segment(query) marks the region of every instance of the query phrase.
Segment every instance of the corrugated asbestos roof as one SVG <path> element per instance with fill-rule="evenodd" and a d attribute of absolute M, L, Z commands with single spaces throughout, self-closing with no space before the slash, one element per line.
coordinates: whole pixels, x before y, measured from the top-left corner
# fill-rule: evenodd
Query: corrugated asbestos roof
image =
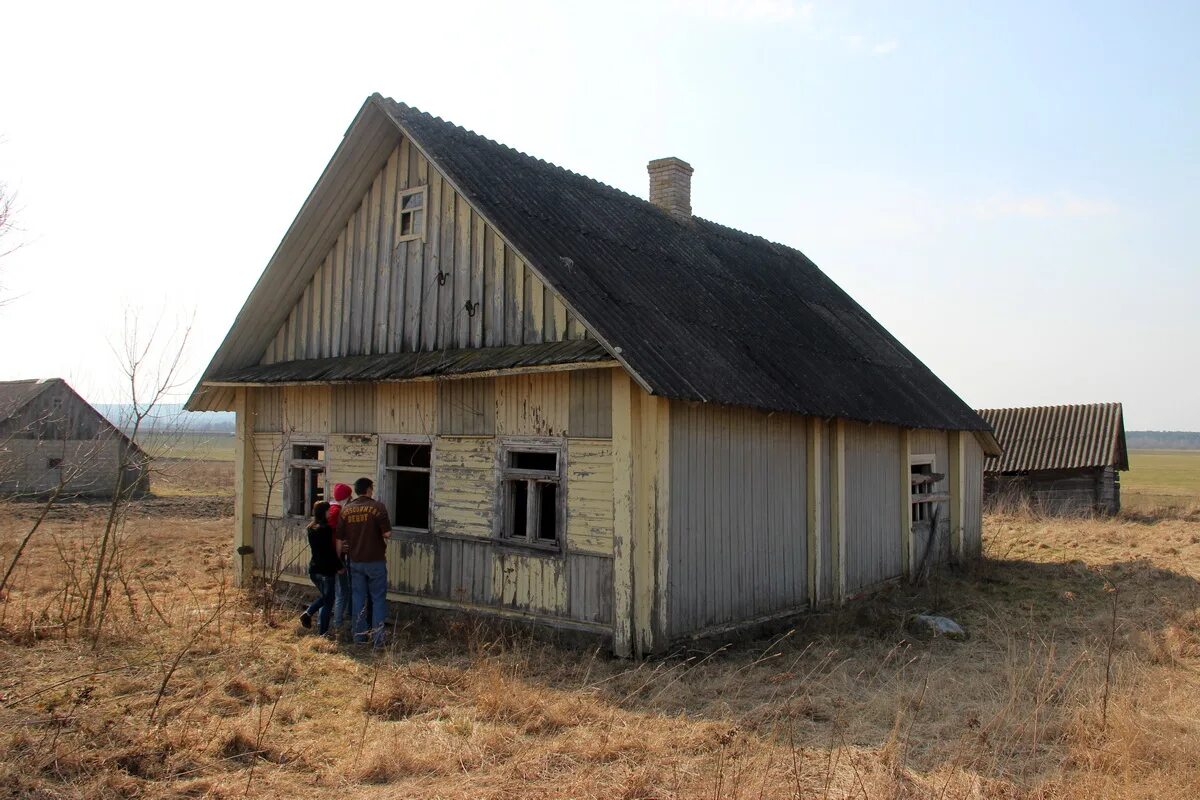
<path fill-rule="evenodd" d="M 275 328 L 267 329 L 303 289 L 304 270 L 316 269 L 317 258 L 300 263 L 294 255 L 324 205 L 332 204 L 339 173 L 351 181 L 351 156 L 376 128 L 371 115 L 382 115 L 412 140 L 599 338 L 642 385 L 652 393 L 672 398 L 927 428 L 973 430 L 990 441 L 989 426 L 895 338 L 799 251 L 698 218 L 682 223 L 645 200 L 522 153 L 395 101 L 376 95 L 369 98 L 200 382 L 257 363 Z M 207 407 L 199 386 L 188 407 Z"/>
<path fill-rule="evenodd" d="M 462 375 L 520 368 L 611 361 L 611 355 L 596 340 L 574 340 L 561 342 L 476 349 L 310 359 L 253 366 L 226 372 L 209 379 L 214 383 L 264 384 L 317 382 L 326 383 L 400 380 L 424 377 Z"/>
<path fill-rule="evenodd" d="M 1083 468 L 1113 466 L 1121 470 L 1129 469 L 1123 421 L 1123 412 L 1121 403 L 994 409 L 981 409 L 978 413 L 993 427 L 996 438 L 1004 451 L 1003 456 L 990 458 L 985 463 L 985 472 L 1015 472 L 1037 470 Z"/>

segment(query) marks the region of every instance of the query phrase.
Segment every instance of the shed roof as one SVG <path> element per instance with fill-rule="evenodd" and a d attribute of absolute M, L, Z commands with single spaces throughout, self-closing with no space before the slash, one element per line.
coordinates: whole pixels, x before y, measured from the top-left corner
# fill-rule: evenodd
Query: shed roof
<path fill-rule="evenodd" d="M 25 379 L 23 380 L 0 381 L 0 420 L 7 420 L 24 408 L 35 398 L 56 382 L 61 382 L 61 379 Z"/>
<path fill-rule="evenodd" d="M 350 141 L 357 132 L 378 137 L 375 116 L 383 114 L 398 134 L 406 135 L 504 237 L 648 392 L 672 398 L 925 428 L 973 430 L 990 440 L 988 424 L 800 251 L 696 217 L 682 222 L 645 200 L 528 155 L 393 100 L 375 95 L 369 98 L 288 235 L 317 217 L 324 193 L 336 194 L 330 170 L 350 171 L 351 153 L 368 146 Z M 289 276 L 296 268 L 281 255 L 302 251 L 286 237 L 202 381 L 257 363 L 273 331 L 263 324 L 261 335 L 248 336 L 238 328 L 292 301 L 269 287 L 272 269 Z"/>
<path fill-rule="evenodd" d="M 1040 470 L 1109 467 L 1125 470 L 1129 468 L 1123 421 L 1123 409 L 1120 403 L 990 409 L 982 409 L 978 412 L 993 428 L 997 439 L 1004 452 L 1002 456 L 987 458 L 984 472 L 1016 472 Z"/>

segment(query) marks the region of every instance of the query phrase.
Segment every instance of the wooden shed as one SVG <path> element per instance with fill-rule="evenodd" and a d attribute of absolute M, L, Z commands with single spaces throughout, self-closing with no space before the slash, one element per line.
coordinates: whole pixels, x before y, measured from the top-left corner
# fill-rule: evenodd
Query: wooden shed
<path fill-rule="evenodd" d="M 1095 404 L 979 410 L 980 415 L 992 425 L 1004 455 L 989 458 L 985 464 L 985 494 L 991 504 L 1028 503 L 1044 513 L 1059 514 L 1099 513 L 1114 514 L 1120 510 L 1120 472 L 1129 469 L 1122 405 L 1118 403 Z"/>
<path fill-rule="evenodd" d="M 149 462 L 140 448 L 61 379 L 21 380 L 0 382 L 0 491 L 7 496 L 39 496 L 57 491 L 63 497 L 111 497 L 117 487 L 118 473 L 122 472 L 122 492 L 134 497 L 149 492 Z"/>
<path fill-rule="evenodd" d="M 660 651 L 679 640 L 730 630 L 842 599 L 917 570 L 927 561 L 979 552 L 983 457 L 999 452 L 986 423 L 800 252 L 691 215 L 689 166 L 675 157 L 650 162 L 650 202 L 538 159 L 376 94 L 366 100 L 190 398 L 189 409 L 236 409 L 238 429 L 236 546 L 239 575 L 266 571 L 305 582 L 304 511 L 334 483 L 374 476 L 395 525 L 388 561 L 391 598 L 404 603 L 477 612 L 600 634 L 623 656 Z"/>

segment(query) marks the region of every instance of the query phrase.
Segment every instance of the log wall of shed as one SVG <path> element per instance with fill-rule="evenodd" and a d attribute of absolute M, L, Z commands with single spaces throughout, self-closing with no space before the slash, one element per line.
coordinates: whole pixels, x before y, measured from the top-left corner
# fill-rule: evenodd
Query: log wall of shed
<path fill-rule="evenodd" d="M 424 351 L 549 342 L 587 337 L 583 325 L 545 285 L 406 137 L 401 139 L 371 184 L 260 360 L 264 364 L 308 358 Z M 406 190 L 425 186 L 423 237 L 407 238 L 400 236 L 400 194 Z"/>
<path fill-rule="evenodd" d="M 302 520 L 284 515 L 284 489 L 290 441 L 319 441 L 325 445 L 327 487 L 366 475 L 382 481 L 382 452 L 390 436 L 432 444 L 432 518 L 430 534 L 394 533 L 387 555 L 389 588 L 396 599 L 533 616 L 570 625 L 610 626 L 613 621 L 613 458 L 611 402 L 600 402 L 599 395 L 611 393 L 611 369 L 474 379 L 314 387 L 248 388 L 247 412 L 253 421 L 251 469 L 246 479 L 254 521 L 255 567 L 303 581 L 308 559 Z M 524 552 L 498 543 L 495 537 L 498 477 L 497 454 L 499 437 L 561 438 L 565 442 L 565 553 Z"/>

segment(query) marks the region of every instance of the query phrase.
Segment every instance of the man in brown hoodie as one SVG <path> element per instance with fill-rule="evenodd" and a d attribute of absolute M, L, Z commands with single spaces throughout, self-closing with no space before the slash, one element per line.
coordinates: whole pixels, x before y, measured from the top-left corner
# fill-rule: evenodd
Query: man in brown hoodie
<path fill-rule="evenodd" d="M 350 560 L 351 610 L 355 642 L 367 642 L 369 632 L 375 646 L 382 646 L 384 639 L 384 623 L 386 619 L 386 588 L 387 584 L 386 545 L 390 537 L 391 527 L 386 506 L 373 498 L 373 481 L 365 476 L 354 482 L 355 498 L 342 507 L 336 527 L 336 537 L 344 542 L 344 549 Z M 370 620 L 366 619 L 368 597 L 370 601 Z"/>

